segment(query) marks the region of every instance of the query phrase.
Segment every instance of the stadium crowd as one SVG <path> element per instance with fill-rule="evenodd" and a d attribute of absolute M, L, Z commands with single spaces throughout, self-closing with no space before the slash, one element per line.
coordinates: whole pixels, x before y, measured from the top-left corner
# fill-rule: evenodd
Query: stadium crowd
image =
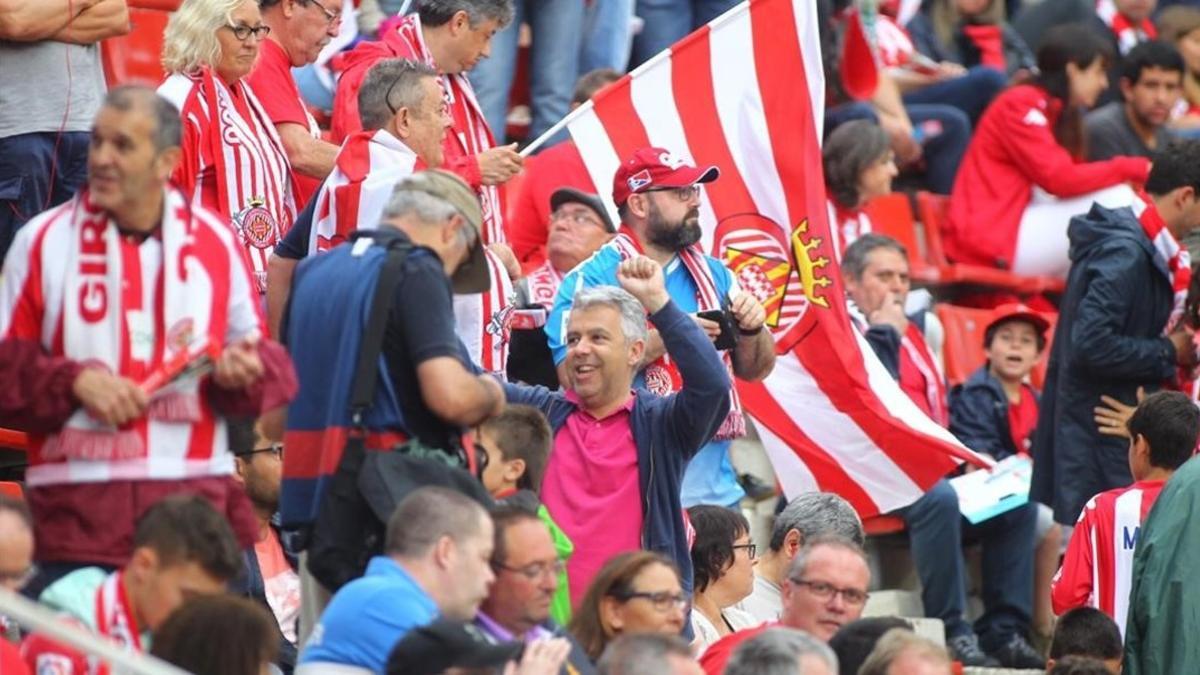
<path fill-rule="evenodd" d="M 986 460 L 1029 467 L 1029 498 L 968 520 L 952 481 L 976 469 L 963 465 L 904 508 L 862 519 L 845 494 L 788 493 L 733 461 L 733 444 L 763 454 L 740 392 L 771 376 L 778 357 L 767 298 L 702 246 L 705 193 L 729 178 L 708 159 L 650 146 L 623 154 L 611 175 L 599 176 L 556 122 L 736 3 L 732 0 L 188 0 L 0 0 L 0 431 L 0 469 L 14 495 L 0 497 L 0 602 L 19 592 L 81 631 L 201 675 L 361 673 L 551 675 L 948 674 L 963 666 L 1068 673 L 1187 673 L 1200 659 L 1193 558 L 1200 427 L 1200 282 L 1188 255 L 1200 214 L 1200 1 L 1178 0 L 814 0 L 827 94 L 821 138 L 829 234 L 853 328 L 914 407 Z M 0 673 L 110 673 L 104 659 L 0 613 Z M 870 540 L 884 537 L 907 547 L 921 607 L 907 619 L 870 601 L 892 575 Z M 170 11 L 160 35 L 140 32 L 162 64 L 153 86 L 105 79 L 139 18 Z M 980 322 L 966 373 L 948 378 L 953 327 L 939 318 L 965 308 Z M 778 505 L 761 534 L 754 515 L 769 501 Z"/>

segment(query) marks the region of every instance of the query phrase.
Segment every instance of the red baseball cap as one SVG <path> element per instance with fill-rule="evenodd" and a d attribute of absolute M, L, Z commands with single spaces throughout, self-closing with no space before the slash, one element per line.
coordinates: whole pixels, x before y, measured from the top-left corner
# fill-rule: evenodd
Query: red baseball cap
<path fill-rule="evenodd" d="M 1012 320 L 1022 320 L 1033 324 L 1038 333 L 1044 335 L 1050 326 L 1050 322 L 1040 313 L 1022 303 L 1006 303 L 995 308 L 984 330 L 989 329 L 1002 322 Z"/>
<path fill-rule="evenodd" d="M 660 188 L 683 188 L 694 184 L 711 182 L 719 178 L 719 169 L 715 166 L 700 168 L 689 165 L 664 148 L 648 147 L 637 150 L 621 163 L 614 175 L 613 194 L 614 203 L 619 206 L 625 203 L 632 194 L 641 193 Z"/>

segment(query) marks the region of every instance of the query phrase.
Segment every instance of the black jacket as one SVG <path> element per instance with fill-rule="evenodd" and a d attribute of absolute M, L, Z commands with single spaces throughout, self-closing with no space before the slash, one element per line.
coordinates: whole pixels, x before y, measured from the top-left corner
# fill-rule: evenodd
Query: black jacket
<path fill-rule="evenodd" d="M 985 453 L 997 460 L 1001 460 L 1019 452 L 1013 441 L 1009 417 L 1009 403 L 1000 381 L 990 374 L 987 362 L 977 370 L 963 383 L 953 388 L 949 395 L 950 431 L 964 444 L 976 452 Z"/>
<path fill-rule="evenodd" d="M 922 54 L 936 61 L 950 61 L 969 68 L 980 65 L 982 56 L 979 49 L 970 40 L 962 29 L 957 30 L 952 44 L 945 44 L 939 37 L 929 16 L 923 12 L 915 14 L 906 26 L 915 48 Z M 1006 73 L 1010 78 L 1019 70 L 1032 70 L 1037 67 L 1034 55 L 1020 35 L 1009 24 L 1005 23 L 1000 26 L 1003 52 L 1006 63 Z"/>
<path fill-rule="evenodd" d="M 243 576 L 231 585 L 232 591 L 256 601 L 268 610 L 271 615 L 273 624 L 277 625 L 274 613 L 267 600 L 264 580 L 254 547 L 243 550 L 245 568 Z M 291 673 L 295 666 L 298 653 L 297 646 L 289 641 L 278 629 L 279 654 L 275 663 L 285 675 Z M 298 559 L 294 553 L 295 547 L 291 544 L 292 534 L 279 530 L 278 514 L 275 515 L 270 525 L 278 537 L 286 559 L 293 570 L 298 570 Z"/>
<path fill-rule="evenodd" d="M 1163 331 L 1174 303 L 1165 265 L 1155 257 L 1151 243 L 1129 208 L 1109 210 L 1094 204 L 1089 213 L 1072 218 L 1068 229 L 1071 265 L 1051 352 L 1034 446 L 1035 457 L 1031 497 L 1054 508 L 1057 523 L 1073 524 L 1086 501 L 1096 493 L 1132 483 L 1125 440 L 1098 434 L 1092 412 L 1103 393 L 1133 405 L 1139 385 L 1153 391 L 1174 376 L 1175 350 Z"/>

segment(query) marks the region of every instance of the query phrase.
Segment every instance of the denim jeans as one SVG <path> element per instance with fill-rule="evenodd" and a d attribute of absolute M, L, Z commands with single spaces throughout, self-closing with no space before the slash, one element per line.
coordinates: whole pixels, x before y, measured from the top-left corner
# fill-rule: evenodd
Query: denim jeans
<path fill-rule="evenodd" d="M 738 4 L 741 0 L 637 0 L 636 14 L 643 19 L 644 25 L 634 40 L 631 67 L 635 67 L 667 48 L 697 28 L 707 23 Z"/>
<path fill-rule="evenodd" d="M 532 121 L 529 133 L 530 140 L 538 137 L 566 115 L 572 96 L 578 69 L 579 47 L 583 24 L 583 3 L 579 0 L 516 0 L 513 22 L 492 38 L 490 56 L 476 65 L 469 75 L 484 115 L 498 143 L 504 142 L 509 96 L 516 69 L 519 29 L 523 21 L 529 23 L 532 33 L 532 43 L 530 55 L 530 77 Z"/>
<path fill-rule="evenodd" d="M 969 524 L 960 514 L 957 495 L 947 481 L 941 480 L 914 504 L 898 512 L 907 525 L 914 562 L 922 585 L 922 596 L 926 617 L 942 619 L 947 639 L 971 632 L 971 626 L 964 620 L 966 583 L 962 546 L 964 540 L 982 542 L 982 576 L 984 613 L 974 626 L 984 650 L 994 650 L 1007 642 L 1013 634 L 1026 634 L 1030 623 L 1033 586 L 1034 533 L 1036 526 L 1036 505 L 1030 503 L 976 525 Z"/>
<path fill-rule="evenodd" d="M 0 265 L 18 229 L 27 221 L 43 211 L 69 200 L 86 180 L 88 147 L 91 133 L 81 131 L 58 134 L 54 132 L 32 133 L 0 138 Z"/>
<path fill-rule="evenodd" d="M 632 38 L 630 23 L 633 16 L 634 0 L 594 0 L 585 10 L 583 33 L 580 48 L 578 73 L 582 75 L 599 68 L 610 68 L 620 73 L 624 72 L 629 63 Z"/>
<path fill-rule="evenodd" d="M 943 104 L 952 106 L 964 112 L 973 124 L 977 122 L 994 97 L 1007 86 L 1007 78 L 1005 74 L 991 67 L 977 66 L 969 69 L 965 75 L 933 84 L 903 95 L 903 100 L 906 105 L 915 104 Z"/>

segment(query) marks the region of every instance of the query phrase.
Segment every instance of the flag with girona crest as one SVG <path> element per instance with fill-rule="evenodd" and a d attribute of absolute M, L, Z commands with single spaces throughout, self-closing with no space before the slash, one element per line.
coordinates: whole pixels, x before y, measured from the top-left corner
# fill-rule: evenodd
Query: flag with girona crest
<path fill-rule="evenodd" d="M 761 383 L 737 381 L 738 392 L 760 435 L 787 496 L 818 489 L 842 494 L 864 518 L 908 505 L 963 460 L 985 463 L 917 408 L 887 372 L 850 321 L 829 233 L 818 123 L 823 119 L 824 89 L 815 4 L 809 0 L 749 0 L 697 31 L 598 94 L 569 118 L 566 123 L 594 182 L 606 194 L 621 160 L 644 146 L 662 147 L 694 165 L 718 165 L 721 178 L 706 185 L 700 209 L 704 248 L 734 271 L 740 286 L 763 302 L 779 354 L 773 373 Z"/>

